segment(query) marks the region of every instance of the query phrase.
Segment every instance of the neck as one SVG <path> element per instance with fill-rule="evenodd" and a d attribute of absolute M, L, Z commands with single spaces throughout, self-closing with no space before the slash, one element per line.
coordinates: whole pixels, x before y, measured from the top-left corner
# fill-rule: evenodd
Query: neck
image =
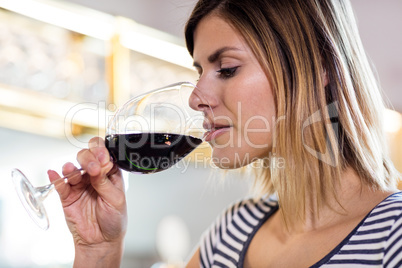
<path fill-rule="evenodd" d="M 295 223 L 290 232 L 300 233 L 323 229 L 348 220 L 362 219 L 379 203 L 394 191 L 384 191 L 376 189 L 364 183 L 355 171 L 351 168 L 346 168 L 341 175 L 341 181 L 335 187 L 335 194 L 327 190 L 327 201 L 319 206 L 313 201 L 314 193 L 312 193 L 306 203 L 306 215 L 305 220 Z"/>

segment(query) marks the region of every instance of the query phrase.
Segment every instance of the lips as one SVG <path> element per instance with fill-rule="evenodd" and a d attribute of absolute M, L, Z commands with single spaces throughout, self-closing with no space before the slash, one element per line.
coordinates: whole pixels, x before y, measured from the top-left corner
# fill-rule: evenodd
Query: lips
<path fill-rule="evenodd" d="M 231 126 L 227 125 L 225 125 L 213 124 L 212 127 L 209 123 L 207 128 L 205 128 L 206 125 L 204 124 L 204 128 L 206 129 L 210 129 L 205 135 L 204 137 L 207 142 L 215 139 L 219 136 L 230 130 Z"/>

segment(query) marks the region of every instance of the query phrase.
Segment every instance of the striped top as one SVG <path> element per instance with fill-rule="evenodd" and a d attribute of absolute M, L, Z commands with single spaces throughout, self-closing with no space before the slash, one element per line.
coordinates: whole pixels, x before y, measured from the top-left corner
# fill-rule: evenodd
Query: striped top
<path fill-rule="evenodd" d="M 402 267 L 402 191 L 389 196 L 374 208 L 344 240 L 327 255 L 311 267 L 341 267 L 345 268 L 358 267 Z M 244 200 L 236 203 L 223 213 L 202 236 L 200 247 L 200 259 L 201 267 L 243 267 L 245 255 L 252 238 L 263 223 L 278 210 L 278 204 L 276 200 L 270 198 L 266 198 L 255 202 L 251 199 Z"/>

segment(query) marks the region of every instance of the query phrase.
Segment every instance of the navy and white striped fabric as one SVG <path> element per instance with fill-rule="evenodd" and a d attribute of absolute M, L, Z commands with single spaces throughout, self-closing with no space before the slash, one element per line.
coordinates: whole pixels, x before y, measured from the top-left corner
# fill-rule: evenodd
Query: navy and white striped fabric
<path fill-rule="evenodd" d="M 389 196 L 374 208 L 350 234 L 335 248 L 326 256 L 311 267 L 340 267 L 344 268 L 359 267 L 387 267 L 391 268 L 402 267 L 402 191 Z M 242 267 L 245 255 L 252 238 L 259 228 L 278 208 L 278 203 L 273 199 L 266 198 L 255 202 L 251 199 L 241 201 L 236 203 L 223 213 L 210 228 L 202 236 L 200 247 L 200 259 L 201 267 Z"/>

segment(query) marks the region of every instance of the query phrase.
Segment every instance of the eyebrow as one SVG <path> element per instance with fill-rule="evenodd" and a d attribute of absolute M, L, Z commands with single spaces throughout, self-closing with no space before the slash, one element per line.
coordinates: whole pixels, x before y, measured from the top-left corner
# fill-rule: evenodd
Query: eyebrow
<path fill-rule="evenodd" d="M 216 51 L 208 57 L 208 59 L 209 63 L 213 63 L 217 61 L 224 52 L 231 50 L 240 50 L 239 48 L 226 46 L 226 47 L 221 48 Z M 194 62 L 193 65 L 195 67 L 201 67 L 201 66 L 198 62 Z"/>

